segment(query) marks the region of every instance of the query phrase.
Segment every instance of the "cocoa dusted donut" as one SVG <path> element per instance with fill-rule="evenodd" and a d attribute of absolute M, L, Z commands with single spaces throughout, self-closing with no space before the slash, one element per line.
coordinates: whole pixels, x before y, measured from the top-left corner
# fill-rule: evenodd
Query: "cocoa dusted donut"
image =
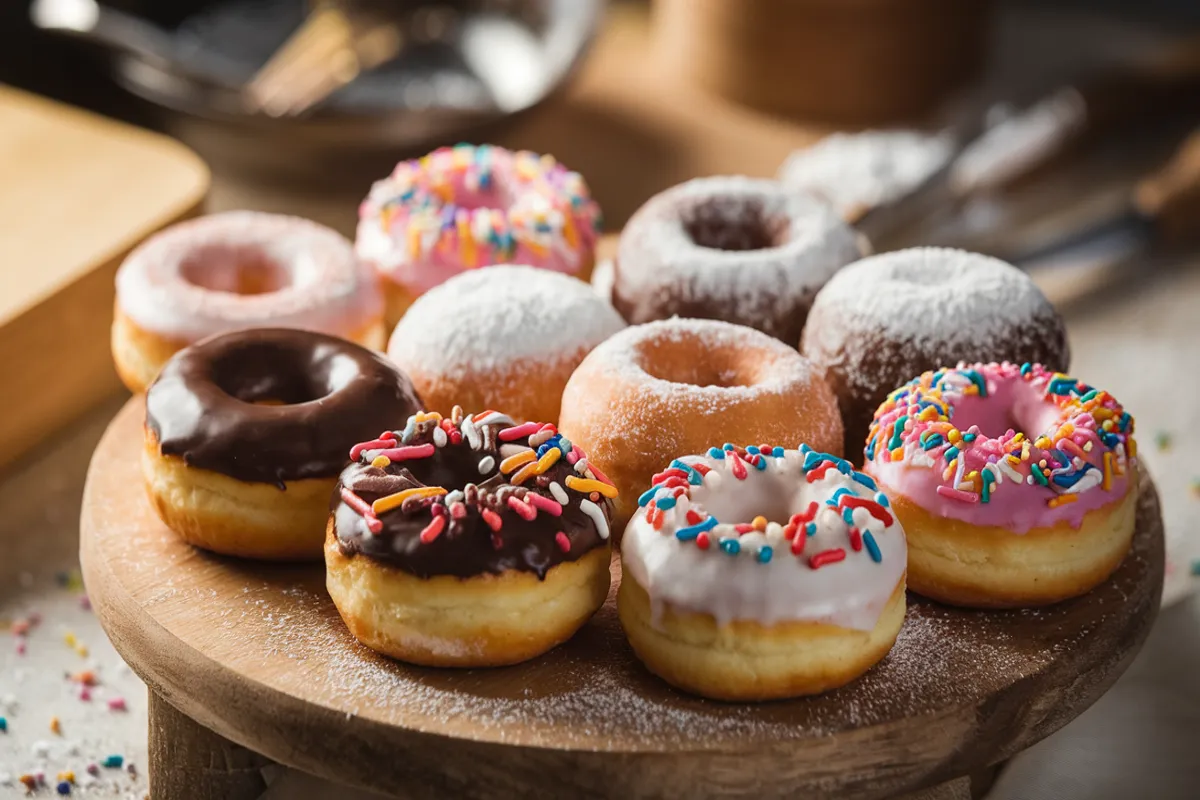
<path fill-rule="evenodd" d="M 167 363 L 147 393 L 143 468 L 149 496 L 163 522 L 188 543 L 223 554 L 266 559 L 319 559 L 330 498 L 350 447 L 421 407 L 408 378 L 378 354 L 350 342 L 324 334 L 286 329 L 255 329 L 213 337 L 177 352 Z"/>
<path fill-rule="evenodd" d="M 492 667 L 527 660 L 570 638 L 606 600 L 609 584 L 611 506 L 617 490 L 577 447 L 550 424 L 516 421 L 494 410 L 468 416 L 456 405 L 447 418 L 436 412 L 417 412 L 401 429 L 355 445 L 334 497 L 325 547 L 328 591 L 351 632 L 364 644 L 387 655 L 423 666 Z"/>
<path fill-rule="evenodd" d="M 1027 275 L 1008 263 L 984 255 L 948 248 L 913 248 L 865 258 L 839 272 L 818 294 L 804 331 L 801 350 L 822 374 L 837 396 L 845 431 L 844 453 L 856 464 L 861 464 L 868 429 L 875 411 L 893 389 L 925 371 L 961 361 L 974 362 L 1038 362 L 1057 372 L 1069 367 L 1069 350 L 1065 326 L 1057 311 Z"/>
<path fill-rule="evenodd" d="M 777 181 L 739 177 L 709 177 L 688 181 L 654 196 L 634 214 L 621 235 L 614 267 L 613 304 L 631 324 L 678 316 L 722 320 L 758 329 L 795 347 L 817 291 L 842 267 L 865 254 L 866 241 L 845 223 L 833 207 L 813 194 L 789 190 Z"/>

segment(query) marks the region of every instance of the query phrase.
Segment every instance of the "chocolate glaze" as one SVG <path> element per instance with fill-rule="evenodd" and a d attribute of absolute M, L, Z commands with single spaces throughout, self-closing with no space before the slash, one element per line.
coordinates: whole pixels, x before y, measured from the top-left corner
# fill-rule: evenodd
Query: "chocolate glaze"
<path fill-rule="evenodd" d="M 371 450 L 345 469 L 331 503 L 333 532 L 344 555 L 363 555 L 422 578 L 440 575 L 466 578 L 488 573 L 497 574 L 510 570 L 532 572 L 542 580 L 550 569 L 560 563 L 576 560 L 606 543 L 591 518 L 581 510 L 581 501 L 590 496 L 565 487 L 569 475 L 580 476 L 564 457 L 542 474 L 526 480 L 521 486 L 511 486 L 512 474 L 502 475 L 497 468 L 502 460 L 495 434 L 510 423 L 484 426 L 480 449 L 472 451 L 467 439 L 437 448 L 433 456 L 393 463 L 384 468 L 370 466 Z M 451 491 L 466 489 L 465 516 L 454 520 L 431 542 L 422 542 L 419 535 L 432 521 L 435 511 L 448 514 L 444 496 L 434 499 L 409 499 L 401 507 L 378 514 L 383 530 L 371 534 L 362 515 L 342 502 L 340 491 L 345 486 L 369 504 L 381 497 L 418 486 L 439 486 Z M 539 511 L 532 521 L 525 520 L 507 505 L 507 497 L 535 493 L 553 500 L 549 484 L 556 481 L 569 497 L 560 517 Z M 432 442 L 433 422 L 419 424 L 405 443 L 414 445 Z M 484 507 L 498 514 L 502 524 L 496 532 L 481 517 Z M 528 436 L 503 444 L 505 453 L 528 447 Z M 596 502 L 607 520 L 611 520 L 611 502 L 600 496 Z M 570 550 L 565 553 L 555 539 L 560 530 L 569 538 Z M 478 464 L 490 456 L 495 464 L 482 474 Z M 477 492 L 478 501 L 469 502 Z"/>
<path fill-rule="evenodd" d="M 180 457 L 190 466 L 210 470 L 247 482 L 276 484 L 283 490 L 285 481 L 335 476 L 346 463 L 351 445 L 373 435 L 420 409 L 420 401 L 408 377 L 376 353 L 334 336 L 292 329 L 256 329 L 215 336 L 184 349 L 171 358 L 146 394 L 146 427 L 157 439 L 161 454 Z"/>

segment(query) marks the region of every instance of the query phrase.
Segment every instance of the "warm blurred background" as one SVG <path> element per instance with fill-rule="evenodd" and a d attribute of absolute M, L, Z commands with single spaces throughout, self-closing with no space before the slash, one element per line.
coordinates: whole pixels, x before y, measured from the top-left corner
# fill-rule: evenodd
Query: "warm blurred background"
<path fill-rule="evenodd" d="M 1194 557 L 1200 556 L 1200 403 L 1200 135 L 1200 59 L 1200 3 L 1192 0 L 633 0 L 344 0 L 308 3 L 303 0 L 5 0 L 0 15 L 0 362 L 29 365 L 0 409 L 0 463 L 55 435 L 72 437 L 79 458 L 7 469 L 0 481 L 0 528 L 72 528 L 86 458 L 119 393 L 107 349 L 112 270 L 132 242 L 109 214 L 170 191 L 167 167 L 127 168 L 88 143 L 89 118 L 68 116 L 69 145 L 46 139 L 33 117 L 60 112 L 26 98 L 24 91 L 167 134 L 197 153 L 212 173 L 204 209 L 251 208 L 310 216 L 353 236 L 358 202 L 398 159 L 464 140 L 551 153 L 586 177 L 613 233 L 652 194 L 691 177 L 712 174 L 777 175 L 786 159 L 791 180 L 823 190 L 884 249 L 920 243 L 952 245 L 996 254 L 1028 269 L 1069 319 L 1075 374 L 1112 390 L 1137 417 L 1142 451 L 1162 495 L 1171 552 L 1167 602 L 1187 596 Z M 1200 679 L 1200 606 L 1194 599 L 1165 613 L 1140 660 L 1117 688 L 1074 724 L 1019 759 L 999 780 L 993 798 L 1185 797 L 1170 787 L 1200 785 Z M 115 750 L 140 752 L 138 719 L 94 733 Z M 74 540 L 64 534 L 41 542 L 40 565 L 73 558 Z M 14 587 L 37 571 L 13 562 L 0 575 Z M 0 689 L 20 685 L 4 661 Z M 188 168 L 185 180 L 205 180 L 202 167 Z M 42 357 L 29 366 L 30 341 Z"/>

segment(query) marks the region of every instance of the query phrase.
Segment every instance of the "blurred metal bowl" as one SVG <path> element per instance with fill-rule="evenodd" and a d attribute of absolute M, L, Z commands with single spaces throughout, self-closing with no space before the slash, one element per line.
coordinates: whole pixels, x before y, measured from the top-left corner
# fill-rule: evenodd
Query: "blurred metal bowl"
<path fill-rule="evenodd" d="M 112 51 L 116 79 L 134 93 L 158 105 L 257 139 L 320 151 L 368 147 L 404 149 L 451 139 L 537 105 L 574 73 L 594 35 L 603 12 L 604 0 L 473 0 L 408 4 L 441 7 L 439 30 L 409 43 L 398 57 L 339 90 L 307 116 L 280 119 L 246 111 L 239 91 L 304 19 L 308 6 L 299 0 L 222 0 L 208 5 L 169 30 L 92 0 L 35 0 L 30 13 L 38 27 L 90 40 Z"/>

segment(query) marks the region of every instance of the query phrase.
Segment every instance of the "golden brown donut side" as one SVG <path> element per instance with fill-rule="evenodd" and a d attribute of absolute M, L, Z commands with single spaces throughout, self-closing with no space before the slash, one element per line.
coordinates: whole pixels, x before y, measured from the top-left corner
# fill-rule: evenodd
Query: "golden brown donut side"
<path fill-rule="evenodd" d="M 425 666 L 448 667 L 482 667 L 512 665 L 536 657 L 570 638 L 603 604 L 609 591 L 611 546 L 598 547 L 577 560 L 563 562 L 550 569 L 542 581 L 532 573 L 513 570 L 498 575 L 487 573 L 465 579 L 452 576 L 421 578 L 362 555 L 344 556 L 339 546 L 331 516 L 324 548 L 328 591 L 350 632 L 363 644 L 390 657 Z"/>
<path fill-rule="evenodd" d="M 978 526 L 958 520 L 933 516 L 910 499 L 881 484 L 880 488 L 892 499 L 892 509 L 906 530 L 909 550 L 908 584 L 911 591 L 941 602 L 975 608 L 1011 608 L 1050 604 L 1081 595 L 1106 580 L 1122 562 L 1131 545 L 1137 501 L 1137 480 L 1131 477 L 1129 491 L 1121 501 L 1087 512 L 1078 530 L 1066 522 L 1018 534 L 1001 527 Z"/>
<path fill-rule="evenodd" d="M 645 588 L 627 574 L 619 588 L 618 610 L 622 625 L 637 655 L 653 673 L 679 688 L 710 698 L 729 701 L 760 701 L 820 693 L 849 683 L 880 661 L 892 647 L 903 623 L 906 605 L 904 579 L 897 585 L 871 632 L 812 622 L 785 622 L 767 627 L 753 621 L 734 621 L 720 626 L 711 615 L 686 612 L 665 606 L 657 625 L 653 624 L 650 600 Z"/>

